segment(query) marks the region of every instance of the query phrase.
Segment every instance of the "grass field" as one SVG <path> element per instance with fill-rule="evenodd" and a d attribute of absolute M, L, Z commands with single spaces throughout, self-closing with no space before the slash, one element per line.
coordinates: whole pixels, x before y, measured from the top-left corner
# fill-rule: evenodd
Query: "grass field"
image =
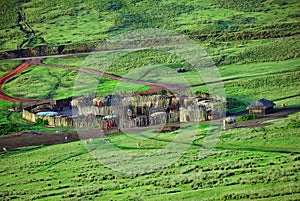
<path fill-rule="evenodd" d="M 250 39 L 257 39 L 274 38 L 297 35 L 299 32 L 299 2 L 295 0 L 290 1 L 270 0 L 263 1 L 257 0 L 242 1 L 247 3 L 232 3 L 232 1 L 223 1 L 219 0 L 211 1 L 205 0 L 200 3 L 196 1 L 187 2 L 182 0 L 178 1 L 169 0 L 167 1 L 134 1 L 130 0 L 114 1 L 105 1 L 91 0 L 83 2 L 78 0 L 74 1 L 63 1 L 53 0 L 50 2 L 44 2 L 37 0 L 19 2 L 16 0 L 6 0 L 1 1 L 2 13 L 0 32 L 2 36 L 0 42 L 0 46 L 2 51 L 33 47 L 39 45 L 43 45 L 55 49 L 61 45 L 65 45 L 65 49 L 87 50 L 93 48 L 100 42 L 123 31 L 141 28 L 159 28 L 173 30 L 186 34 L 200 41 L 205 40 L 214 44 L 225 47 L 232 42 L 239 40 L 245 42 Z M 22 32 L 20 26 L 24 28 Z"/>
<path fill-rule="evenodd" d="M 0 170 L 1 182 L 0 197 L 4 200 L 30 200 L 59 200 L 63 199 L 70 200 L 78 199 L 107 200 L 200 200 L 235 200 L 239 199 L 286 200 L 298 200 L 300 195 L 299 176 L 299 133 L 300 113 L 297 113 L 286 119 L 281 119 L 267 123 L 272 124 L 261 128 L 237 129 L 222 132 L 219 140 L 216 146 L 206 158 L 199 159 L 199 154 L 209 127 L 208 125 L 191 125 L 194 129 L 198 127 L 196 136 L 191 146 L 181 158 L 169 167 L 147 174 L 126 174 L 114 171 L 104 166 L 89 153 L 82 142 L 75 142 L 57 145 L 20 148 L 6 153 L 1 152 Z M 123 152 L 137 154 L 150 153 L 166 146 L 179 132 L 159 134 L 148 131 L 139 136 L 132 134 L 119 135 L 108 137 L 113 145 L 120 148 Z M 95 139 L 92 143 L 94 147 L 103 144 L 102 140 Z M 141 143 L 143 149 L 135 147 L 138 139 Z"/>

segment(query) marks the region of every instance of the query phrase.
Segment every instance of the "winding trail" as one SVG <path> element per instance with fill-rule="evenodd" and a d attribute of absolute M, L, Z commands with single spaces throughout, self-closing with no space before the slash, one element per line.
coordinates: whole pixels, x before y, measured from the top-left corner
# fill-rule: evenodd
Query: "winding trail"
<path fill-rule="evenodd" d="M 92 74 L 99 76 L 108 78 L 120 81 L 127 82 L 149 86 L 149 89 L 145 91 L 139 92 L 134 93 L 142 95 L 145 94 L 149 94 L 161 91 L 162 90 L 178 91 L 185 90 L 189 87 L 187 86 L 175 84 L 167 84 L 155 83 L 143 81 L 136 80 L 128 78 L 122 77 L 112 74 L 105 73 L 103 72 L 90 69 L 73 67 L 69 66 L 65 66 L 46 64 L 41 62 L 41 59 L 34 59 L 32 60 L 28 60 L 19 65 L 14 69 L 7 74 L 0 78 L 0 99 L 12 102 L 36 103 L 50 102 L 48 101 L 50 100 L 46 100 L 28 99 L 22 98 L 12 97 L 6 94 L 3 90 L 3 84 L 5 84 L 8 80 L 27 69 L 28 68 L 33 65 L 44 66 L 54 68 L 59 68 L 78 71 L 81 72 Z"/>
<path fill-rule="evenodd" d="M 16 75 L 20 73 L 25 70 L 31 66 L 31 63 L 29 62 L 25 62 L 21 64 L 7 74 L 0 78 L 0 99 L 12 102 L 18 102 L 33 103 L 44 102 L 44 100 L 27 99 L 21 98 L 12 97 L 4 93 L 3 88 L 3 84 Z"/>

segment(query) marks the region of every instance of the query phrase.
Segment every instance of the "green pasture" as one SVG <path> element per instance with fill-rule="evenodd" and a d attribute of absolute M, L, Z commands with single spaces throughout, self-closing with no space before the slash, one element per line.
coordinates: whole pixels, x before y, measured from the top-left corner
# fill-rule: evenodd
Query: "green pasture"
<path fill-rule="evenodd" d="M 26 147 L 0 153 L 0 168 L 1 184 L 0 194 L 1 200 L 31 200 L 88 200 L 186 200 L 247 200 L 251 199 L 272 200 L 297 200 L 300 194 L 299 177 L 299 135 L 298 131 L 300 113 L 295 113 L 289 117 L 260 128 L 235 129 L 227 131 L 222 131 L 216 146 L 207 157 L 200 159 L 199 154 L 202 150 L 201 146 L 205 145 L 205 138 L 210 128 L 209 125 L 183 125 L 180 130 L 169 133 L 156 133 L 149 131 L 136 134 L 122 134 L 109 137 L 111 144 L 121 151 L 129 154 L 138 155 L 154 152 L 164 147 L 174 140 L 181 130 L 192 129 L 197 131 L 193 142 L 184 154 L 173 164 L 168 167 L 146 174 L 127 174 L 111 170 L 109 166 L 105 167 L 101 162 L 93 157 L 85 146 L 84 141 L 48 146 Z M 103 144 L 102 139 L 96 139 L 91 142 L 92 149 Z M 141 149 L 136 146 L 137 141 L 141 143 Z M 144 157 L 148 157 L 152 154 L 148 154 Z M 121 161 L 114 161 L 115 164 Z"/>
<path fill-rule="evenodd" d="M 254 63 L 257 65 L 260 63 L 291 60 L 299 57 L 299 52 L 298 50 L 300 46 L 299 40 L 299 36 L 295 36 L 291 37 L 250 40 L 240 40 L 225 42 L 200 42 L 198 45 L 203 48 L 203 51 L 207 51 L 208 55 L 216 65 L 223 69 L 230 64 L 236 64 L 240 65 Z M 103 52 L 88 54 L 80 54 L 72 56 L 48 58 L 43 61 L 46 63 L 56 65 L 62 65 L 78 67 L 87 67 L 92 69 L 105 71 L 116 74 L 121 76 L 125 75 L 130 71 L 139 67 L 147 66 L 164 65 L 172 69 L 177 69 L 184 68 L 188 70 L 193 70 L 193 67 L 189 63 L 178 56 L 165 52 L 157 50 L 141 50 L 139 51 L 129 51 L 125 53 L 121 51 L 107 52 Z M 241 69 L 234 69 L 233 74 Z M 246 71 L 242 69 L 241 71 L 245 73 Z M 269 68 L 267 64 L 265 68 Z M 231 71 L 232 68 L 227 69 Z M 269 70 L 273 71 L 273 69 L 267 69 Z"/>
<path fill-rule="evenodd" d="M 299 125 L 300 116 L 298 112 L 294 114 L 290 115 L 288 119 L 279 119 L 275 121 L 273 120 L 264 123 L 267 125 L 264 127 L 259 127 L 251 129 L 239 128 L 230 130 L 222 133 L 220 139 L 219 143 L 217 147 L 226 149 L 236 147 L 244 147 L 239 150 L 249 150 L 258 151 L 263 150 L 272 152 L 281 151 L 299 152 L 298 144 L 300 135 L 299 134 Z M 285 134 L 281 133 L 284 129 Z"/>
<path fill-rule="evenodd" d="M 164 1 L 149 0 L 145 1 L 122 0 L 104 1 L 93 0 L 83 1 L 76 0 L 43 2 L 38 0 L 25 1 L 9 0 L 3 0 L 0 5 L 2 9 L 1 13 L 0 30 L 1 35 L 0 46 L 0 51 L 15 50 L 20 46 L 27 48 L 42 45 L 55 49 L 60 45 L 65 45 L 65 50 L 75 49 L 85 51 L 95 47 L 98 43 L 123 31 L 144 28 L 157 28 L 173 30 L 177 32 L 189 35 L 199 41 L 206 40 L 214 42 L 218 41 L 222 42 L 263 38 L 273 38 L 297 35 L 299 28 L 299 2 L 296 0 L 289 1 L 273 0 L 257 0 L 237 1 L 214 0 L 212 1 L 204 0 L 200 2 L 196 1 L 191 1 L 187 2 L 182 0 L 176 1 L 172 0 Z M 18 20 L 20 12 L 24 14 L 22 20 Z M 28 32 L 26 33 L 19 29 L 20 25 Z"/>

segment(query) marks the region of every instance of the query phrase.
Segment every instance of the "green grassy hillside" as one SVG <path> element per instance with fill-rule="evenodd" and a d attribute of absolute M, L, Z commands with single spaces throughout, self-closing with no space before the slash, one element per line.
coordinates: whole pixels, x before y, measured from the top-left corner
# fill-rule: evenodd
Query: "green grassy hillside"
<path fill-rule="evenodd" d="M 297 113 L 286 119 L 281 119 L 276 122 L 268 122 L 270 125 L 263 128 L 237 129 L 222 132 L 216 147 L 206 158 L 199 160 L 199 154 L 209 127 L 208 125 L 184 125 L 197 130 L 197 134 L 191 146 L 181 158 L 169 167 L 147 174 L 126 174 L 111 170 L 109 166 L 105 167 L 88 152 L 81 142 L 75 142 L 50 146 L 29 147 L 13 150 L 7 153 L 0 153 L 0 187 L 0 199 L 5 200 L 196 200 L 247 200 L 251 199 L 266 200 L 298 200 L 300 195 L 299 176 L 299 120 L 300 114 Z M 109 137 L 112 144 L 119 148 L 124 152 L 138 154 L 151 153 L 165 146 L 176 137 L 178 131 L 170 133 L 155 133 L 148 131 L 139 136 L 132 134 L 117 135 Z M 104 143 L 102 139 L 95 139 L 92 143 L 93 147 Z M 141 142 L 142 148 L 136 148 L 136 140 Z M 119 164 L 120 160 L 113 162 Z"/>
<path fill-rule="evenodd" d="M 3 0 L 0 5 L 2 9 L 0 23 L 0 51 L 15 50 L 19 48 L 25 49 L 37 46 L 48 47 L 48 52 L 55 53 L 71 50 L 82 51 L 90 51 L 100 42 L 123 31 L 141 28 L 159 28 L 173 30 L 180 33 L 188 35 L 196 40 L 201 41 L 212 47 L 217 46 L 219 48 L 231 46 L 232 48 L 237 46 L 236 41 L 242 45 L 250 40 L 277 38 L 299 35 L 299 1 L 265 0 L 232 1 L 218 0 L 189 1 L 157 0 L 138 1 L 134 0 L 116 0 L 106 1 L 102 0 L 74 1 L 65 1 L 53 0 L 48 2 L 37 0 L 24 1 L 10 0 Z M 43 54 L 44 48 L 37 48 L 34 54 Z"/>

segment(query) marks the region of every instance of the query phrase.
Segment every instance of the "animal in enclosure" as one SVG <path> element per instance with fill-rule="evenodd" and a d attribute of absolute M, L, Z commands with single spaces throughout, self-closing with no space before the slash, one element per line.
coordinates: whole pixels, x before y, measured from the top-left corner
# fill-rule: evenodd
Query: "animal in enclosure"
<path fill-rule="evenodd" d="M 80 103 L 80 100 L 78 99 L 74 99 L 71 101 L 71 105 L 74 107 L 78 107 Z"/>
<path fill-rule="evenodd" d="M 128 118 L 131 119 L 135 118 L 136 116 L 133 111 L 132 109 L 128 108 L 126 113 Z"/>
<path fill-rule="evenodd" d="M 104 138 L 103 141 L 105 143 L 110 143 L 110 140 L 108 138 Z"/>
<path fill-rule="evenodd" d="M 128 117 L 131 117 L 133 115 L 133 111 L 131 109 L 127 109 L 127 113 Z"/>
<path fill-rule="evenodd" d="M 84 141 L 84 142 L 86 145 L 92 143 L 93 142 L 93 138 L 90 138 Z"/>
<path fill-rule="evenodd" d="M 232 125 L 232 127 L 236 127 L 236 118 L 234 117 L 225 117 L 227 118 L 223 119 L 223 126 L 225 131 L 227 127 L 228 129 L 228 125 Z"/>

